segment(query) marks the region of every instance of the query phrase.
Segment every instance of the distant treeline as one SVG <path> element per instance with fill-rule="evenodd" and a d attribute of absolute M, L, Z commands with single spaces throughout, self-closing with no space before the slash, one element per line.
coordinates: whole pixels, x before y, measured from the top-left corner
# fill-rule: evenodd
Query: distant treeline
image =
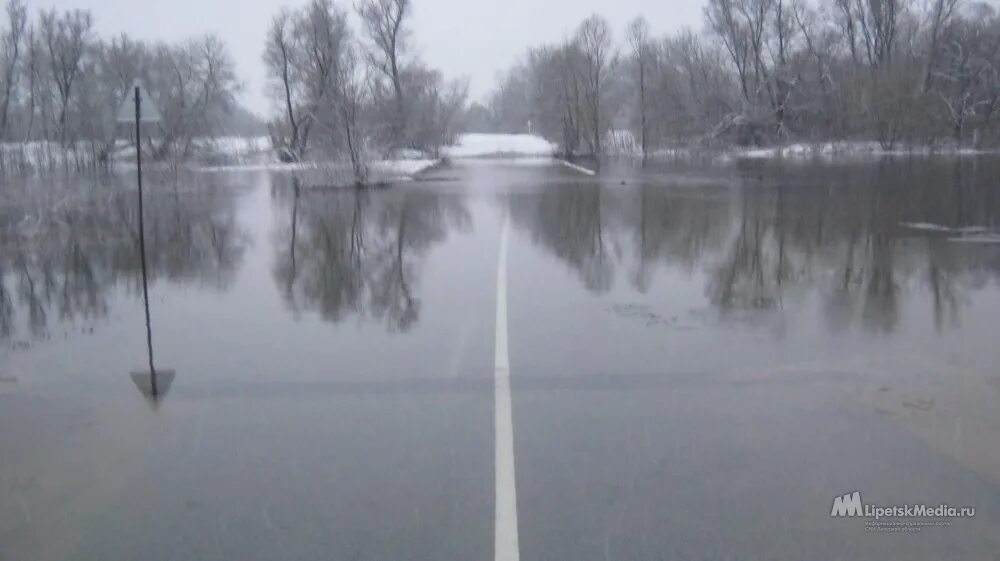
<path fill-rule="evenodd" d="M 434 154 L 451 139 L 453 123 L 465 105 L 465 82 L 445 82 L 441 73 L 424 65 L 409 46 L 411 0 L 362 0 L 354 7 L 363 27 L 358 35 L 348 26 L 347 11 L 330 0 L 313 0 L 299 10 L 282 9 L 274 18 L 262 45 L 269 79 L 268 90 L 276 111 L 266 125 L 235 102 L 241 86 L 230 54 L 219 37 L 208 35 L 176 43 L 148 42 L 121 35 L 108 39 L 96 36 L 90 12 L 45 10 L 30 14 L 22 0 L 7 0 L 4 18 L 0 18 L 0 156 L 0 171 L 24 171 L 33 167 L 78 169 L 106 165 L 113 159 L 117 129 L 114 112 L 136 78 L 144 84 L 162 113 L 162 123 L 148 127 L 142 150 L 158 160 L 182 161 L 198 149 L 197 137 L 270 133 L 275 148 L 284 160 L 318 159 L 351 161 L 358 182 L 366 181 L 368 160 L 409 149 Z"/>
<path fill-rule="evenodd" d="M 99 38 L 94 31 L 92 13 L 83 10 L 29 12 L 22 0 L 8 0 L 0 27 L 0 141 L 6 143 L 0 163 L 8 166 L 78 167 L 103 166 L 111 160 L 116 134 L 115 111 L 135 79 L 141 80 L 153 96 L 163 118 L 144 141 L 144 149 L 157 159 L 188 157 L 193 148 L 193 138 L 204 135 L 262 132 L 263 126 L 250 114 L 236 104 L 234 97 L 239 88 L 232 58 L 221 40 L 211 34 L 175 43 L 155 43 L 138 40 L 123 34 L 110 38 Z"/>
<path fill-rule="evenodd" d="M 575 34 L 560 42 L 530 48 L 521 62 L 506 72 L 487 106 L 473 105 L 466 117 L 470 127 L 522 132 L 528 124 L 572 153 L 607 153 L 615 131 L 630 129 L 643 153 L 658 147 L 696 142 L 758 144 L 798 140 L 862 139 L 879 141 L 886 150 L 941 144 L 975 147 L 1000 145 L 997 117 L 1000 94 L 1000 18 L 991 5 L 951 0 L 708 0 L 704 9 L 705 31 L 700 34 L 688 30 L 655 38 L 642 16 L 630 23 L 618 42 L 607 20 L 595 14 L 581 24 Z"/>

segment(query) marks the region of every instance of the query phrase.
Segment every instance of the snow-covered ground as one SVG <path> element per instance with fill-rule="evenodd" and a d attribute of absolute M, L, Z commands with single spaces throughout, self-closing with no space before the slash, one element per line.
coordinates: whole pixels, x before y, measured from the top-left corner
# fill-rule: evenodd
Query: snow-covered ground
<path fill-rule="evenodd" d="M 833 141 L 831 142 L 803 142 L 784 145 L 755 148 L 719 148 L 694 146 L 682 147 L 659 148 L 652 151 L 651 157 L 670 158 L 703 157 L 724 165 L 739 160 L 776 160 L 797 161 L 820 160 L 830 161 L 877 158 L 899 156 L 957 156 L 961 157 L 998 154 L 1000 151 L 992 149 L 957 148 L 953 146 L 927 147 L 900 147 L 887 151 L 876 141 Z"/>
<path fill-rule="evenodd" d="M 350 168 L 349 164 L 336 162 L 319 162 L 282 163 L 278 162 L 264 162 L 249 164 L 223 165 L 217 166 L 205 166 L 198 168 L 199 171 L 208 172 L 257 171 L 291 172 L 302 171 L 337 171 Z M 398 179 L 411 177 L 437 164 L 440 160 L 428 159 L 406 159 L 402 160 L 380 160 L 368 162 L 369 171 L 378 177 L 385 179 Z"/>
<path fill-rule="evenodd" d="M 557 147 L 540 136 L 525 134 L 502 134 L 468 133 L 459 136 L 455 145 L 443 148 L 442 152 L 446 157 L 453 158 L 510 157 L 549 157 L 553 155 Z"/>
<path fill-rule="evenodd" d="M 876 142 L 829 142 L 827 143 L 798 143 L 782 146 L 740 149 L 734 151 L 733 155 L 738 158 L 747 159 L 796 158 L 829 157 L 851 154 L 857 155 L 866 154 L 877 154 L 882 152 L 881 146 Z"/>
<path fill-rule="evenodd" d="M 573 163 L 559 158 L 558 162 L 564 166 L 584 174 L 587 175 L 592 176 L 596 175 L 596 171 Z"/>
<path fill-rule="evenodd" d="M 199 148 L 218 156 L 219 163 L 199 166 L 198 171 L 211 173 L 245 171 L 294 172 L 313 172 L 319 174 L 332 184 L 348 184 L 353 182 L 353 172 L 349 163 L 338 161 L 312 161 L 292 163 L 278 162 L 271 147 L 270 139 L 266 137 L 251 138 L 229 137 L 223 137 L 199 141 Z M 374 160 L 366 162 L 369 178 L 372 182 L 403 181 L 411 179 L 416 175 L 438 164 L 441 160 L 432 158 L 421 152 L 413 150 L 401 150 L 394 153 L 391 159 Z"/>
<path fill-rule="evenodd" d="M 635 138 L 631 131 L 624 129 L 612 129 L 605 134 L 603 140 L 603 150 L 606 155 L 621 156 L 637 156 L 641 158 L 642 152 L 641 142 Z"/>
<path fill-rule="evenodd" d="M 349 164 L 317 161 L 313 162 L 284 163 L 276 162 L 267 162 L 251 164 L 226 165 L 218 166 L 203 166 L 198 170 L 208 172 L 241 171 L 296 171 L 319 170 L 335 167 L 343 167 Z M 371 170 L 400 175 L 410 175 L 418 173 L 435 165 L 439 160 L 427 159 L 411 159 L 409 160 L 380 160 L 369 162 L 368 166 Z"/>
<path fill-rule="evenodd" d="M 957 234 L 963 235 L 974 234 L 979 234 L 988 232 L 987 228 L 980 226 L 951 227 L 938 224 L 923 222 L 901 222 L 900 225 L 909 229 L 918 231 Z"/>
<path fill-rule="evenodd" d="M 220 156 L 225 156 L 241 160 L 247 160 L 258 159 L 259 156 L 270 152 L 272 148 L 270 138 L 266 136 L 250 137 L 225 136 L 221 137 L 209 137 L 195 139 L 193 143 L 198 151 Z"/>
<path fill-rule="evenodd" d="M 4 173 L 15 175 L 29 175 L 61 170 L 84 170 L 95 166 L 103 146 L 82 141 L 66 147 L 57 142 L 49 141 L 31 141 L 29 142 L 8 142 L 0 143 L 0 169 Z"/>
<path fill-rule="evenodd" d="M 945 146 L 937 148 L 925 147 L 901 147 L 887 151 L 877 141 L 838 141 L 832 142 L 796 143 L 783 146 L 736 150 L 730 155 L 739 159 L 832 159 L 856 157 L 874 157 L 908 155 L 936 155 L 969 156 L 988 154 L 995 154 L 996 150 L 983 150 Z"/>
<path fill-rule="evenodd" d="M 722 164 L 749 159 L 781 159 L 790 161 L 831 160 L 907 155 L 938 155 L 969 156 L 1000 153 L 996 150 L 980 150 L 947 146 L 934 149 L 917 147 L 886 151 L 876 141 L 838 141 L 834 142 L 804 142 L 771 147 L 718 149 L 694 146 L 655 149 L 651 157 L 670 158 L 700 157 Z M 289 171 L 335 167 L 342 164 L 323 163 L 279 164 L 267 136 L 247 137 L 224 136 L 193 139 L 193 156 L 182 165 L 208 171 L 250 170 Z M 22 143 L 0 143 L 0 173 L 28 175 L 67 170 L 86 170 L 98 166 L 104 146 L 98 143 L 80 142 L 67 148 L 55 142 L 34 141 Z M 469 133 L 460 135 L 454 145 L 442 148 L 442 156 L 453 159 L 498 158 L 520 163 L 544 162 L 555 156 L 558 147 L 540 136 L 527 134 L 503 134 Z M 371 162 L 370 166 L 377 175 L 395 179 L 412 176 L 436 164 L 436 160 L 419 151 L 406 149 L 397 151 L 388 159 Z M 604 140 L 607 154 L 613 156 L 638 156 L 640 151 L 634 136 L 625 129 L 609 131 Z M 132 166 L 135 155 L 134 148 L 126 138 L 115 141 L 113 160 L 115 166 L 126 169 Z"/>
<path fill-rule="evenodd" d="M 310 162 L 289 164 L 277 162 L 268 136 L 244 137 L 225 136 L 196 138 L 192 142 L 192 157 L 182 165 L 195 170 L 207 172 L 240 171 L 319 171 L 334 181 L 350 182 L 353 177 L 349 164 L 341 162 Z M 83 141 L 67 148 L 55 142 L 36 141 L 23 143 L 0 143 L 0 171 L 17 175 L 31 175 L 52 172 L 87 170 L 93 168 L 103 146 Z M 397 153 L 394 159 L 368 162 L 369 171 L 373 181 L 394 181 L 405 180 L 437 164 L 439 160 L 429 158 L 416 150 Z M 116 168 L 125 170 L 134 168 L 135 148 L 126 138 L 115 141 L 113 161 Z M 152 169 L 163 163 L 143 162 Z"/>
<path fill-rule="evenodd" d="M 1000 243 L 1000 233 L 996 232 L 991 232 L 989 228 L 982 226 L 968 226 L 954 227 L 938 224 L 923 222 L 901 222 L 899 226 L 918 232 L 926 234 L 940 234 L 948 236 L 947 240 L 951 242 L 986 244 L 995 244 Z"/>
<path fill-rule="evenodd" d="M 53 141 L 0 142 L 0 169 L 8 173 L 23 175 L 41 174 L 52 171 L 80 171 L 101 165 L 102 152 L 107 148 L 103 142 L 79 141 L 67 147 Z M 192 161 L 220 161 L 230 164 L 257 162 L 265 158 L 271 149 L 269 137 L 226 137 L 196 137 L 192 142 L 193 155 Z M 134 145 L 128 138 L 115 139 L 111 158 L 116 165 L 132 166 L 135 156 Z M 157 165 L 149 161 L 150 166 Z"/>
<path fill-rule="evenodd" d="M 965 243 L 990 244 L 1000 244 L 1000 234 L 981 234 L 976 235 L 957 237 L 949 237 L 948 241 L 952 242 Z"/>
<path fill-rule="evenodd" d="M 919 147 L 886 150 L 876 141 L 833 141 L 829 142 L 801 142 L 779 146 L 756 148 L 736 148 L 723 151 L 720 159 L 724 161 L 732 159 L 805 159 L 862 156 L 924 155 L 957 155 L 966 156 L 998 153 L 998 150 L 982 150 L 969 148 L 941 147 L 937 148 Z M 459 135 L 455 145 L 442 148 L 442 155 L 452 158 L 503 157 L 550 157 L 556 153 L 558 146 L 539 136 L 527 134 L 468 133 Z M 271 151 L 270 140 L 267 136 L 244 138 L 246 137 L 223 137 L 195 139 L 195 148 L 200 152 L 235 158 L 238 162 L 260 160 L 256 157 Z M 608 132 L 604 138 L 605 150 L 608 155 L 641 155 L 638 142 L 629 130 L 617 129 Z M 393 161 L 418 161 L 427 158 L 420 151 L 402 149 L 393 155 Z M 676 156 L 705 150 L 698 148 L 667 148 L 653 151 L 654 156 Z"/>

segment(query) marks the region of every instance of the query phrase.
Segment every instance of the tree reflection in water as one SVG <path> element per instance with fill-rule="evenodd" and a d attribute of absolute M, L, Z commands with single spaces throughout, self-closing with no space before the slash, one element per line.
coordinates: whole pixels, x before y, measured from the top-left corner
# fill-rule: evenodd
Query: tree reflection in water
<path fill-rule="evenodd" d="M 1000 277 L 1000 245 L 950 242 L 947 235 L 908 228 L 907 223 L 929 223 L 951 228 L 981 226 L 995 230 L 1000 219 L 1000 189 L 991 182 L 1000 169 L 996 161 L 927 159 L 920 161 L 882 161 L 877 163 L 788 165 L 750 162 L 739 168 L 736 179 L 721 179 L 711 185 L 689 185 L 651 182 L 550 184 L 535 197 L 519 197 L 511 202 L 514 223 L 531 232 L 532 240 L 575 271 L 585 288 L 598 294 L 612 290 L 619 268 L 633 289 L 645 293 L 655 281 L 657 270 L 669 267 L 690 275 L 704 275 L 707 301 L 722 314 L 784 310 L 810 296 L 817 297 L 828 328 L 838 331 L 856 326 L 875 332 L 893 332 L 901 322 L 902 299 L 930 298 L 936 329 L 958 324 L 964 294 Z"/>
<path fill-rule="evenodd" d="M 138 217 L 134 193 L 119 184 L 92 184 L 79 180 L 54 184 L 27 182 L 9 186 L 0 213 L 0 337 L 13 338 L 21 328 L 34 337 L 46 337 L 55 322 L 97 319 L 108 315 L 112 293 L 120 287 L 136 298 L 141 294 L 141 270 L 138 247 Z M 191 183 L 151 183 L 146 208 L 146 233 L 150 283 L 162 278 L 177 283 L 198 283 L 221 290 L 227 287 L 238 268 L 249 239 L 237 224 L 232 193 L 223 189 Z"/>
<path fill-rule="evenodd" d="M 407 331 L 420 317 L 419 274 L 429 251 L 434 245 L 444 242 L 452 229 L 464 230 L 471 226 L 471 218 L 460 197 L 409 189 L 354 190 L 310 190 L 302 188 L 293 177 L 287 185 L 278 185 L 271 191 L 284 218 L 279 220 L 276 243 L 277 256 L 274 275 L 288 307 L 296 312 L 315 310 L 327 321 L 336 322 L 352 316 L 383 321 L 389 330 Z"/>

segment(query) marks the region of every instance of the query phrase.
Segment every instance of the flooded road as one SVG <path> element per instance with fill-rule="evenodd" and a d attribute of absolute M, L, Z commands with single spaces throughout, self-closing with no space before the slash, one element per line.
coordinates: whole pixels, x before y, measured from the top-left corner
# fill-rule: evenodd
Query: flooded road
<path fill-rule="evenodd" d="M 548 161 L 469 161 L 438 168 L 414 182 L 363 192 L 317 188 L 317 179 L 260 173 L 205 173 L 151 181 L 146 213 L 153 342 L 158 366 L 178 373 L 168 393 L 155 405 L 145 401 L 128 375 L 147 361 L 134 201 L 129 178 L 16 184 L 4 188 L 0 219 L 0 559 L 331 559 L 500 560 L 494 542 L 502 524 L 495 497 L 516 496 L 516 549 L 521 559 L 995 559 L 1000 547 L 1000 349 L 995 332 L 1000 325 L 1000 160 L 934 159 L 798 164 L 746 161 L 724 169 L 680 163 L 639 169 L 612 166 L 594 178 Z M 860 490 L 867 503 L 976 506 L 976 517 L 914 532 L 872 531 L 864 518 L 831 518 L 833 497 Z M 498 256 L 506 230 L 504 294 L 514 484 L 505 489 L 494 432 L 498 403 Z"/>

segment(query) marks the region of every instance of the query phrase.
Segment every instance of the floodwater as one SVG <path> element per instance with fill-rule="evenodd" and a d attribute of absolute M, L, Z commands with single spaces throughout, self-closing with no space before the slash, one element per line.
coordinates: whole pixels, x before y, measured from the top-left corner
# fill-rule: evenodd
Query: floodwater
<path fill-rule="evenodd" d="M 177 372 L 169 391 L 150 403 L 129 376 L 147 365 L 135 197 L 130 178 L 8 182 L 0 200 L 0 559 L 200 559 L 493 560 L 495 513 L 494 366 L 500 239 L 507 231 L 506 296 L 517 521 L 521 560 L 790 559 L 998 559 L 1000 522 L 1000 159 L 924 158 L 843 163 L 742 162 L 722 168 L 688 163 L 607 167 L 594 178 L 548 161 L 469 161 L 435 169 L 416 181 L 363 192 L 322 188 L 320 179 L 262 172 L 192 173 L 149 178 L 145 217 L 155 367 Z M 831 518 L 833 498 L 858 490 L 868 505 L 925 504 L 976 507 L 975 517 L 893 532 L 873 530 L 864 518 Z"/>

